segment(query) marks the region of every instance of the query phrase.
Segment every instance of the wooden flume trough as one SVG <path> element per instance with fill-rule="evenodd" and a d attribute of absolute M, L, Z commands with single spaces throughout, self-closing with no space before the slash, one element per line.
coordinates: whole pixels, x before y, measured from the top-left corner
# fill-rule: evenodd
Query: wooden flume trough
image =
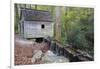
<path fill-rule="evenodd" d="M 75 49 L 71 46 L 61 44 L 61 43 L 54 39 L 50 38 L 44 38 L 44 41 L 48 43 L 49 44 L 49 48 L 52 52 L 53 50 L 53 53 L 57 54 L 59 57 L 61 55 L 67 58 L 69 58 L 70 62 L 74 62 L 85 61 L 93 61 L 94 60 L 92 56 L 91 56 L 87 53 L 80 50 Z"/>

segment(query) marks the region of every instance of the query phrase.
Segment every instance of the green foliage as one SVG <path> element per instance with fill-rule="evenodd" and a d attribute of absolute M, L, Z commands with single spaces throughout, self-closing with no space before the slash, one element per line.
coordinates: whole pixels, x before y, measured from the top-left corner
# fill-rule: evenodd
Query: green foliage
<path fill-rule="evenodd" d="M 76 48 L 79 48 L 85 51 L 86 51 L 92 55 L 93 55 L 94 47 L 94 10 L 93 8 L 89 8 L 75 7 L 61 7 L 61 26 L 58 27 L 61 27 L 61 42 L 64 44 L 69 44 Z M 34 5 L 37 9 L 38 10 L 50 11 L 53 17 L 54 20 L 55 18 L 55 11 L 56 13 L 55 8 L 57 7 L 53 6 L 38 5 L 36 6 Z M 15 32 L 18 32 L 18 28 L 19 18 L 18 13 L 19 15 L 17 6 L 18 5 L 20 4 L 16 4 L 15 7 Z M 56 28 L 54 26 L 54 32 L 55 32 Z M 34 7 L 30 9 L 35 9 Z M 54 37 L 55 37 L 55 33 L 54 33 Z"/>
<path fill-rule="evenodd" d="M 72 7 L 68 8 L 67 6 L 66 13 L 62 15 L 62 43 L 66 44 L 67 43 L 72 45 L 73 47 L 82 49 L 83 50 L 89 52 L 92 56 L 93 54 L 94 40 L 94 15 L 93 8 L 72 8 L 74 7 L 70 8 Z"/>
<path fill-rule="evenodd" d="M 18 26 L 19 20 L 18 7 L 16 3 L 15 5 L 14 14 L 15 12 L 14 19 L 14 25 L 15 33 L 18 33 Z"/>

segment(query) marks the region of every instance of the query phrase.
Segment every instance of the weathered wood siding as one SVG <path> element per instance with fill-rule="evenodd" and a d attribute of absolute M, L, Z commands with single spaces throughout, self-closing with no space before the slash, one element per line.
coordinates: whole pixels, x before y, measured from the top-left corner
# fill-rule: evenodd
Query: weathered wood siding
<path fill-rule="evenodd" d="M 53 23 L 49 22 L 45 22 L 35 21 L 24 21 L 24 38 L 38 38 L 42 37 L 51 36 L 52 38 L 53 34 Z M 43 28 L 41 28 L 41 24 L 42 25 L 46 26 Z"/>

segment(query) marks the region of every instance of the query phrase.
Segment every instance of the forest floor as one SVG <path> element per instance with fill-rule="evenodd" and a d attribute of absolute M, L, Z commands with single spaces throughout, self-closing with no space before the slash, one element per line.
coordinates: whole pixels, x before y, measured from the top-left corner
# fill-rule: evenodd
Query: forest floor
<path fill-rule="evenodd" d="M 48 44 L 44 42 L 38 43 L 32 40 L 28 40 L 24 39 L 23 38 L 19 36 L 15 36 L 15 40 L 14 51 L 14 57 L 15 57 L 14 61 L 15 65 L 21 65 L 36 64 L 51 63 L 65 62 L 69 62 L 69 59 L 66 58 L 62 56 L 58 56 L 52 52 L 48 49 Z"/>

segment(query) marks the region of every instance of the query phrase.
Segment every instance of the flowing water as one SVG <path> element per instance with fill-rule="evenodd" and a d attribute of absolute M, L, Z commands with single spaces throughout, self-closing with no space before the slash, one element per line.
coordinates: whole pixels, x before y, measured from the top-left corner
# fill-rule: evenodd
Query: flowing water
<path fill-rule="evenodd" d="M 46 63 L 58 63 L 69 62 L 69 59 L 64 57 L 65 56 L 58 56 L 58 55 L 53 53 L 52 51 L 48 50 L 44 55 L 44 57 L 42 57 L 42 61 L 44 61 Z"/>

